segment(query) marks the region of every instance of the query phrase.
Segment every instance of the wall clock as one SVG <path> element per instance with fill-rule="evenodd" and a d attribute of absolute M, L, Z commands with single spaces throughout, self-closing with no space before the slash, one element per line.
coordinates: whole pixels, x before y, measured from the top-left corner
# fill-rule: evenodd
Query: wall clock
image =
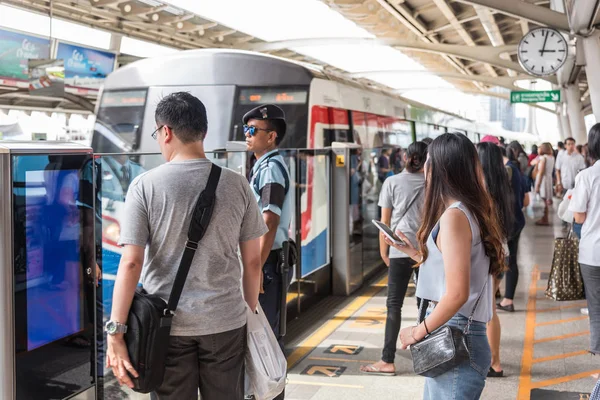
<path fill-rule="evenodd" d="M 568 44 L 566 39 L 561 33 L 554 29 L 545 27 L 530 30 L 521 40 L 519 44 L 517 54 L 520 65 L 529 73 L 536 76 L 545 76 L 553 74 L 564 65 L 568 54 Z"/>

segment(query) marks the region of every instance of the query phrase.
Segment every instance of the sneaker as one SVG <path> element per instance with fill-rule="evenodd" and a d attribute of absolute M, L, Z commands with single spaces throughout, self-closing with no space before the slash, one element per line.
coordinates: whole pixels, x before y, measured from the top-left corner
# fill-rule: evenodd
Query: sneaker
<path fill-rule="evenodd" d="M 585 315 L 589 315 L 589 311 L 587 307 L 585 308 L 581 308 L 580 310 L 581 314 Z"/>

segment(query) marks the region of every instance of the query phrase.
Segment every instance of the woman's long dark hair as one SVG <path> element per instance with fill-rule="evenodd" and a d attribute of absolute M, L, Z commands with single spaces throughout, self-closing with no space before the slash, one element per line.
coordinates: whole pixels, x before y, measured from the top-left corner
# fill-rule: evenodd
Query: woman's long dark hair
<path fill-rule="evenodd" d="M 421 141 L 417 141 L 409 145 L 406 155 L 407 159 L 406 164 L 406 168 L 408 172 L 413 173 L 420 171 L 424 166 L 427 156 L 427 144 Z"/>
<path fill-rule="evenodd" d="M 508 153 L 507 157 L 512 161 L 517 162 L 518 160 L 519 155 L 522 154 L 527 155 L 524 150 L 520 143 L 517 141 L 512 141 L 507 147 Z"/>
<path fill-rule="evenodd" d="M 423 255 L 422 263 L 427 260 L 428 250 L 426 245 L 427 239 L 439 219 L 446 209 L 445 200 L 452 198 L 462 202 L 475 218 L 478 224 L 486 254 L 490 259 L 490 273 L 496 275 L 504 270 L 504 257 L 502 241 L 503 236 L 497 214 L 494 210 L 492 198 L 486 189 L 481 164 L 475 146 L 465 135 L 457 133 L 446 133 L 436 138 L 428 147 L 429 159 L 426 180 L 426 192 L 422 225 L 417 233 L 418 243 Z"/>
<path fill-rule="evenodd" d="M 505 167 L 501 150 L 496 144 L 489 143 L 478 143 L 477 150 L 484 174 L 487 188 L 493 200 L 496 212 L 498 216 L 505 238 L 508 239 L 512 231 L 514 221 L 512 191 L 511 184 Z"/>

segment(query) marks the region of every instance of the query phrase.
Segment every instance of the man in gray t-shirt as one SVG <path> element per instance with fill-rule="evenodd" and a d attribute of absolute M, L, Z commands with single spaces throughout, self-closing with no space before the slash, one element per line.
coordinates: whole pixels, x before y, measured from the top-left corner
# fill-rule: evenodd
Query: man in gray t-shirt
<path fill-rule="evenodd" d="M 197 249 L 173 320 L 164 381 L 154 394 L 156 399 L 196 399 L 199 390 L 203 399 L 244 399 L 244 371 L 246 304 L 253 310 L 257 307 L 261 271 L 260 256 L 260 238 L 267 230 L 253 195 L 244 177 L 228 169 L 223 169 L 216 191 L 215 207 L 207 230 Z M 159 143 L 163 155 L 168 162 L 139 176 L 131 183 L 127 195 L 119 242 L 124 248 L 114 290 L 111 322 L 122 326 L 126 322 L 133 295 L 143 269 L 142 284 L 147 292 L 168 299 L 184 249 L 189 225 L 198 196 L 205 189 L 212 164 L 204 155 L 203 140 L 207 130 L 206 111 L 201 101 L 187 93 L 180 92 L 167 96 L 158 103 L 155 116 L 157 128 L 153 136 Z M 120 383 L 132 386 L 124 370 L 132 372 L 122 334 L 108 335 L 108 366 L 112 367 Z M 244 266 L 242 272 L 237 253 L 239 245 Z"/>

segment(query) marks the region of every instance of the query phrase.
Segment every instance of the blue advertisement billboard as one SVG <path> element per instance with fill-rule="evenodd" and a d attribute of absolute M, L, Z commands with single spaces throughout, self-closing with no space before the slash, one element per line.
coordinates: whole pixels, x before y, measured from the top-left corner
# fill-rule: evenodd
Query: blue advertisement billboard
<path fill-rule="evenodd" d="M 5 78 L 25 81 L 29 79 L 28 59 L 44 59 L 50 57 L 50 40 L 33 36 L 0 29 L 0 78 Z"/>
<path fill-rule="evenodd" d="M 65 84 L 71 86 L 87 88 L 99 88 L 106 76 L 114 70 L 116 55 L 112 53 L 59 42 L 57 49 L 56 59 L 64 59 L 65 73 Z"/>

